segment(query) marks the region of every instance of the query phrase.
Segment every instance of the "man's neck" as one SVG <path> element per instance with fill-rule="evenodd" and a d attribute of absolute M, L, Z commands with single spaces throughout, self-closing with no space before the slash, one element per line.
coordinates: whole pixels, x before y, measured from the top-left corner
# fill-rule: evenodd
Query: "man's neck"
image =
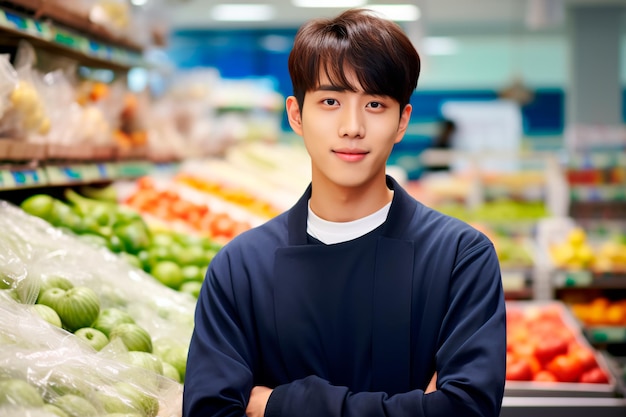
<path fill-rule="evenodd" d="M 312 181 L 312 193 L 310 201 L 310 206 L 313 212 L 319 217 L 327 221 L 340 222 L 344 222 L 353 221 L 367 216 L 379 210 L 391 201 L 393 197 L 393 191 L 388 188 L 385 182 L 381 184 L 371 184 L 366 187 L 352 188 L 342 187 Z"/>

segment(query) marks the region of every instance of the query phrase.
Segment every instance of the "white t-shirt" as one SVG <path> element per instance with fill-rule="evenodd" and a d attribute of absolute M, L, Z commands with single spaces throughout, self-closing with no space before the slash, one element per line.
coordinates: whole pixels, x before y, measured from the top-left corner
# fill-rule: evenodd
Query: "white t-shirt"
<path fill-rule="evenodd" d="M 372 214 L 356 220 L 347 222 L 333 222 L 325 220 L 317 216 L 311 209 L 309 200 L 308 210 L 307 227 L 307 234 L 326 244 L 334 244 L 349 241 L 364 235 L 373 230 L 385 222 L 391 205 L 391 201 L 379 210 Z"/>

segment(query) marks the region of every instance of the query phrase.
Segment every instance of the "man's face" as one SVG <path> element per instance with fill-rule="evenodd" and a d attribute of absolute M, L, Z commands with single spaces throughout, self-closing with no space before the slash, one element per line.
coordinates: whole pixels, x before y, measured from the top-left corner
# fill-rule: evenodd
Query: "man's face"
<path fill-rule="evenodd" d="M 306 93 L 301 112 L 294 97 L 287 99 L 287 108 L 290 124 L 294 131 L 302 137 L 312 161 L 312 178 L 315 183 L 355 188 L 366 187 L 385 175 L 386 163 L 394 144 L 402 139 L 410 118 L 411 106 L 407 105 L 400 114 L 399 103 L 390 97 L 366 94 L 360 88 L 355 92 L 339 88 L 331 84 L 327 76 L 322 72 L 319 87 Z M 352 85 L 360 86 L 353 72 L 348 72 L 348 79 Z"/>

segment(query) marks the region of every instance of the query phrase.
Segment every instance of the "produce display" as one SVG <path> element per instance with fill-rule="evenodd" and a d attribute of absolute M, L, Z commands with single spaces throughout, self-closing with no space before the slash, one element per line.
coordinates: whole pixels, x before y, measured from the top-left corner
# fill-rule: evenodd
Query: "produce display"
<path fill-rule="evenodd" d="M 206 237 L 191 235 L 161 228 L 151 228 L 137 211 L 116 203 L 114 197 L 108 196 L 102 190 L 97 193 L 86 188 L 85 192 L 93 197 L 108 198 L 108 200 L 84 197 L 68 187 L 64 192 L 67 202 L 57 199 L 45 194 L 36 194 L 23 201 L 20 207 L 27 213 L 42 218 L 54 226 L 69 230 L 81 240 L 99 247 L 105 247 L 117 254 L 128 263 L 144 270 L 172 289 L 179 290 L 197 296 L 206 268 L 221 245 L 213 240 Z M 187 214 L 193 212 L 188 209 Z"/>
<path fill-rule="evenodd" d="M 126 205 L 137 211 L 165 222 L 182 224 L 185 230 L 194 233 L 198 233 L 216 242 L 225 243 L 243 231 L 247 230 L 252 226 L 248 221 L 235 219 L 230 213 L 224 210 L 220 211 L 214 210 L 205 202 L 195 202 L 183 197 L 180 192 L 171 187 L 160 187 L 149 177 L 144 177 L 136 182 L 136 189 L 122 202 Z"/>
<path fill-rule="evenodd" d="M 567 310 L 562 303 L 556 301 L 547 304 L 512 302 L 507 303 L 507 385 L 512 389 L 520 386 L 514 384 L 520 381 L 525 382 L 540 383 L 540 385 L 524 385 L 525 388 L 546 389 L 545 384 L 557 384 L 550 387 L 573 391 L 604 390 L 608 393 L 613 391 L 611 374 L 590 345 L 586 342 L 579 329 L 567 315 Z M 589 387 L 590 384 L 598 384 L 594 387 Z"/>
<path fill-rule="evenodd" d="M 183 385 L 158 371 L 146 366 L 148 362 L 137 359 L 120 345 L 112 345 L 105 351 L 98 352 L 81 338 L 68 336 L 67 332 L 39 318 L 31 305 L 16 302 L 3 291 L 0 295 L 0 312 L 4 320 L 0 324 L 0 402 L 0 416 L 56 416 L 81 417 L 119 415 L 138 417 L 179 417 Z M 154 356 L 153 363 L 160 365 L 160 359 Z"/>
<path fill-rule="evenodd" d="M 187 173 L 180 173 L 174 179 L 175 182 L 182 184 L 218 197 L 226 201 L 239 205 L 252 213 L 260 216 L 264 219 L 269 219 L 279 214 L 280 210 L 274 207 L 271 202 L 263 200 L 251 194 L 241 187 L 227 186 L 219 182 L 201 178 Z"/>
<path fill-rule="evenodd" d="M 615 234 L 600 241 L 591 242 L 586 232 L 583 228 L 578 226 L 571 229 L 562 240 L 552 243 L 549 248 L 551 259 L 558 268 L 574 270 L 587 269 L 604 272 L 622 272 L 626 271 L 626 235 L 620 234 Z"/>
<path fill-rule="evenodd" d="M 194 298 L 168 288 L 141 269 L 132 266 L 118 255 L 107 249 L 84 241 L 73 233 L 67 232 L 6 202 L 0 202 L 0 228 L 5 232 L 0 235 L 0 306 L 3 319 L 0 323 L 0 384 L 6 387 L 0 395 L 0 407 L 35 407 L 56 406 L 71 416 L 86 416 L 120 412 L 143 416 L 175 416 L 180 414 L 180 399 L 186 364 L 187 349 L 193 327 Z"/>
<path fill-rule="evenodd" d="M 484 233 L 493 243 L 502 269 L 513 268 L 531 268 L 534 264 L 533 253 L 534 249 L 529 237 L 523 234 L 515 235 L 495 228 L 484 222 L 476 222 L 471 225 Z"/>
<path fill-rule="evenodd" d="M 626 299 L 611 300 L 603 296 L 595 297 L 592 300 L 584 302 L 572 302 L 569 307 L 577 319 L 587 326 L 626 326 Z"/>

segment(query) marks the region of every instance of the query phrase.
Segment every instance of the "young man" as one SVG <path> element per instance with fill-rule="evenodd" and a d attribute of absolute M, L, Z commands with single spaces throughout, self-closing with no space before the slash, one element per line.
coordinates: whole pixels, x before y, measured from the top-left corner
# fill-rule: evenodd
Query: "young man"
<path fill-rule="evenodd" d="M 499 416 L 504 389 L 506 348 L 505 335 L 505 308 L 499 266 L 493 246 L 484 235 L 460 221 L 431 210 L 413 199 L 385 171 L 386 162 L 394 144 L 403 138 L 412 110 L 409 100 L 416 86 L 420 68 L 419 55 L 398 25 L 361 10 L 350 10 L 331 20 L 316 20 L 304 25 L 297 36 L 288 62 L 295 95 L 286 101 L 289 124 L 302 138 L 311 158 L 312 182 L 294 207 L 261 226 L 238 236 L 220 251 L 210 265 L 197 305 L 196 324 L 190 347 L 184 393 L 184 416 L 312 417 Z"/>

